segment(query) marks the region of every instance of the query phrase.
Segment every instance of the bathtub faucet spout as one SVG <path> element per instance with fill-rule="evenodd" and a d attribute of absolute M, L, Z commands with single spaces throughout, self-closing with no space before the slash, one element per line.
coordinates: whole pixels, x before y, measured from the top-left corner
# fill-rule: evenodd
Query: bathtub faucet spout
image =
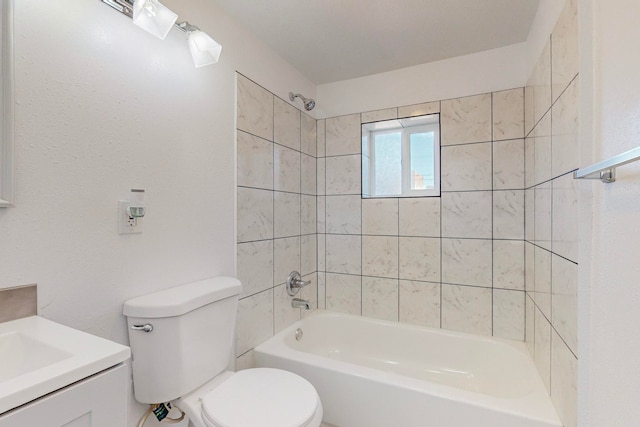
<path fill-rule="evenodd" d="M 293 308 L 302 308 L 305 310 L 310 310 L 311 308 L 309 301 L 307 300 L 302 299 L 298 298 L 293 298 L 291 304 Z"/>
<path fill-rule="evenodd" d="M 299 292 L 302 287 L 309 285 L 311 281 L 302 280 L 300 273 L 296 271 L 292 271 L 288 277 L 286 283 L 286 289 L 289 296 L 295 296 Z"/>

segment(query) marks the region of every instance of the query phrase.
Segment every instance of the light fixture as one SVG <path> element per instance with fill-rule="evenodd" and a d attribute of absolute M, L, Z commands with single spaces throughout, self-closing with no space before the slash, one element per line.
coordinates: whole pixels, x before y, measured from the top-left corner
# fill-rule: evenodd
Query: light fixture
<path fill-rule="evenodd" d="M 134 24 L 161 39 L 165 39 L 170 30 L 177 20 L 178 16 L 168 8 L 160 3 L 156 0 L 135 0 L 133 6 L 133 20 Z"/>
<path fill-rule="evenodd" d="M 214 40 L 207 34 L 199 30 L 197 30 L 189 34 L 188 42 L 191 54 L 193 58 L 196 67 L 200 67 L 212 64 L 217 63 L 221 54 L 222 46 Z"/>
<path fill-rule="evenodd" d="M 104 3 L 132 19 L 136 25 L 161 39 L 166 37 L 172 26 L 175 26 L 188 34 L 188 44 L 194 63 L 197 68 L 207 65 L 217 63 L 221 54 L 222 46 L 207 34 L 188 22 L 176 23 L 178 15 L 156 0 L 100 0 Z"/>
<path fill-rule="evenodd" d="M 175 25 L 180 29 L 188 34 L 188 44 L 194 63 L 197 68 L 207 65 L 217 63 L 221 54 L 222 46 L 207 34 L 199 29 L 198 27 L 187 22 L 183 22 Z"/>

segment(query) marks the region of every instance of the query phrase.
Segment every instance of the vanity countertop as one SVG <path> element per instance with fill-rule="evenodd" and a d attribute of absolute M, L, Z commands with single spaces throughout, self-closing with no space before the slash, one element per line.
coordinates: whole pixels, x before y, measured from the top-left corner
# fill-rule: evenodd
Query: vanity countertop
<path fill-rule="evenodd" d="M 129 347 L 77 330 L 37 316 L 32 316 L 0 324 L 0 414 L 17 407 L 97 373 L 126 361 L 131 356 Z"/>

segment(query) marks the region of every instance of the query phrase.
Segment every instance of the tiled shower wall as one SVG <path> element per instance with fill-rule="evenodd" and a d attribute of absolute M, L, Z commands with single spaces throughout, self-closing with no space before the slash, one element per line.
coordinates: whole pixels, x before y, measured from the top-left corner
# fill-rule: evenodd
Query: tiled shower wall
<path fill-rule="evenodd" d="M 238 314 L 237 368 L 252 366 L 252 348 L 304 314 L 291 307 L 283 283 L 291 270 L 299 269 L 313 284 L 302 293 L 316 307 L 379 318 L 516 339 L 525 340 L 565 425 L 576 426 L 577 304 L 577 194 L 570 172 L 577 168 L 578 75 L 576 1 L 569 0 L 526 88 L 337 117 L 316 121 L 244 77 L 238 74 L 238 275 L 244 286 Z M 442 196 L 437 198 L 361 199 L 361 123 L 433 113 L 441 112 L 442 162 Z"/>
<path fill-rule="evenodd" d="M 237 74 L 237 273 L 243 287 L 238 309 L 236 353 L 238 370 L 252 365 L 252 348 L 303 316 L 301 310 L 291 308 L 291 298 L 286 292 L 284 284 L 291 271 L 299 271 L 305 280 L 310 280 L 312 284 L 304 288 L 298 296 L 309 299 L 313 308 L 317 308 L 316 168 L 316 121 L 242 75 Z"/>
<path fill-rule="evenodd" d="M 524 89 L 512 90 L 331 118 L 318 121 L 318 264 L 319 306 L 331 310 L 390 320 L 523 340 L 525 328 L 524 255 Z M 361 199 L 361 123 L 439 112 L 441 116 L 441 197 Z"/>
<path fill-rule="evenodd" d="M 577 370 L 578 197 L 577 188 L 571 172 L 579 167 L 578 160 L 578 33 L 576 0 L 569 0 L 525 88 L 525 127 L 527 135 L 525 142 L 525 195 L 526 311 L 526 341 L 545 384 L 566 427 L 576 426 Z"/>

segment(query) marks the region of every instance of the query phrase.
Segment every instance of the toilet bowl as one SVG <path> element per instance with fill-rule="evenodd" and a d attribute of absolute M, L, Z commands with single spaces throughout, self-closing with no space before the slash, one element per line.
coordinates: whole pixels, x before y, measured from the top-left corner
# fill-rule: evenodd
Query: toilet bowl
<path fill-rule="evenodd" d="M 258 368 L 234 372 L 227 370 L 233 359 L 232 353 L 238 298 L 241 288 L 239 280 L 228 277 L 217 277 L 184 285 L 132 299 L 125 303 L 123 312 L 127 319 L 133 360 L 132 364 L 135 399 L 141 403 L 154 404 L 171 402 L 185 413 L 192 427 L 319 427 L 322 419 L 322 405 L 315 389 L 307 380 L 293 373 L 278 369 Z"/>
<path fill-rule="evenodd" d="M 323 413 L 321 402 L 315 389 L 309 382 L 299 376 L 283 370 L 266 368 L 257 368 L 240 371 L 236 373 L 228 372 L 224 373 L 196 391 L 175 401 L 175 405 L 185 412 L 195 427 L 316 427 L 320 425 Z"/>

